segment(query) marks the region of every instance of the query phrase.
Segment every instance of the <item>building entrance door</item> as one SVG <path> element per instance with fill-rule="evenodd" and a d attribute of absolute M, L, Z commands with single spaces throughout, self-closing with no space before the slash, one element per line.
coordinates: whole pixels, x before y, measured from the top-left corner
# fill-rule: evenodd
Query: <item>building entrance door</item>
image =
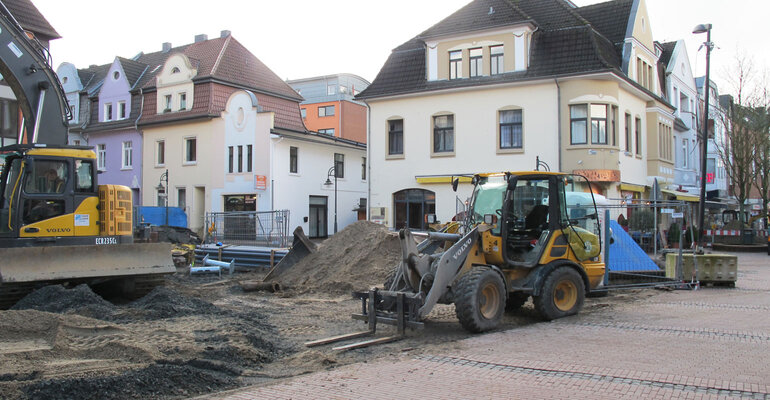
<path fill-rule="evenodd" d="M 328 198 L 325 196 L 309 196 L 309 229 L 308 236 L 311 238 L 324 238 L 328 236 Z"/>

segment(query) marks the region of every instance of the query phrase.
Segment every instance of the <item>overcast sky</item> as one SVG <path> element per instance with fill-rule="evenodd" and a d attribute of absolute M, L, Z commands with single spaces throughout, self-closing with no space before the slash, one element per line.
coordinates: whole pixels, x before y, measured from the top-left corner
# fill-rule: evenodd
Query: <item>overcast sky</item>
<path fill-rule="evenodd" d="M 52 42 L 51 49 L 55 67 L 66 60 L 79 68 L 112 62 L 115 56 L 132 57 L 138 53 L 159 51 L 163 42 L 170 42 L 175 46 L 191 43 L 196 34 L 206 34 L 211 38 L 218 37 L 221 30 L 230 30 L 233 36 L 283 79 L 294 79 L 338 73 L 352 73 L 372 81 L 393 48 L 413 37 L 466 4 L 471 0 L 325 0 L 274 1 L 264 0 L 219 0 L 215 2 L 194 0 L 138 0 L 107 4 L 102 0 L 32 0 L 63 38 Z M 766 26 L 770 3 L 766 0 L 647 0 L 654 38 L 662 42 L 685 39 L 695 76 L 705 75 L 705 50 L 697 52 L 706 35 L 691 34 L 693 27 L 701 23 L 713 23 L 712 38 L 717 47 L 711 54 L 711 76 L 724 94 L 732 91 L 726 78 L 727 68 L 734 63 L 735 55 L 741 53 L 753 58 L 757 69 L 764 70 L 770 65 L 770 52 L 758 27 Z M 603 0 L 572 0 L 579 6 L 598 3 Z"/>

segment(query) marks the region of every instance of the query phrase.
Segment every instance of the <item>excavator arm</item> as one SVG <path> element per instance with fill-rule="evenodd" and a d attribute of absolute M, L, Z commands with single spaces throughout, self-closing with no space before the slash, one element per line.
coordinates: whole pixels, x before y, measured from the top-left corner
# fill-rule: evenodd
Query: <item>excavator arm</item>
<path fill-rule="evenodd" d="M 19 134 L 19 143 L 55 145 L 67 145 L 68 122 L 72 116 L 64 92 L 50 63 L 50 56 L 46 48 L 35 39 L 29 37 L 0 0 L 0 73 L 15 95 L 23 117 L 23 125 L 27 133 L 26 140 Z"/>

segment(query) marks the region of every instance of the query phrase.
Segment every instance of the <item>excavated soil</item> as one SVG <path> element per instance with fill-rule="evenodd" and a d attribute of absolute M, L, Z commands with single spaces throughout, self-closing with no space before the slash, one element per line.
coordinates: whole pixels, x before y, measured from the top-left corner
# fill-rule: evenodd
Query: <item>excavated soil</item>
<path fill-rule="evenodd" d="M 459 346 L 457 340 L 470 336 L 457 322 L 453 306 L 438 305 L 429 316 L 423 330 L 411 333 L 403 340 L 374 347 L 345 352 L 332 351 L 330 345 L 307 349 L 303 342 L 367 329 L 365 324 L 351 320 L 350 313 L 360 311 L 360 302 L 351 298 L 349 291 L 381 284 L 390 270 L 398 263 L 400 248 L 396 237 L 377 224 L 357 222 L 321 244 L 317 253 L 307 257 L 282 276 L 281 282 L 290 289 L 280 293 L 244 292 L 239 282 L 261 279 L 267 271 L 239 272 L 232 276 L 200 275 L 190 276 L 186 267 L 167 278 L 165 286 L 157 288 L 141 299 L 132 302 L 104 300 L 84 285 L 69 289 L 62 286 L 43 287 L 24 298 L 12 310 L 0 311 L 0 399 L 182 399 L 249 385 L 270 383 L 275 380 L 352 363 L 389 358 L 412 357 L 417 354 L 451 351 Z M 648 291 L 597 299 L 586 299 L 584 315 L 652 294 Z M 500 329 L 514 329 L 519 326 L 539 322 L 530 302 L 518 312 L 505 315 Z M 393 335 L 393 327 L 379 327 L 377 335 Z"/>
<path fill-rule="evenodd" d="M 306 257 L 277 278 L 282 285 L 302 293 L 347 294 L 354 290 L 368 290 L 370 286 L 382 285 L 389 272 L 398 264 L 401 254 L 398 238 L 394 233 L 390 233 L 384 226 L 366 221 L 359 221 L 350 225 L 321 244 L 316 252 Z"/>

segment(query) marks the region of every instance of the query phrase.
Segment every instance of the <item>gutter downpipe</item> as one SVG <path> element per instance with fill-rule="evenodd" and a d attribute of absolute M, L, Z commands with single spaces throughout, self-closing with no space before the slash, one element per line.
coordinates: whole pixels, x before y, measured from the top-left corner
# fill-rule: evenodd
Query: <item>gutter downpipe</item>
<path fill-rule="evenodd" d="M 562 173 L 562 131 L 561 100 L 561 89 L 557 78 L 553 78 L 557 88 L 557 122 L 558 126 L 557 130 L 558 136 L 557 140 L 558 150 L 558 171 Z"/>
<path fill-rule="evenodd" d="M 372 159 L 370 154 L 371 138 L 371 111 L 370 106 L 368 102 L 364 100 L 363 102 L 367 108 L 367 141 L 366 145 L 367 163 L 367 206 L 365 211 L 366 213 L 366 220 L 369 221 L 371 217 L 370 215 L 371 203 L 371 183 L 373 178 L 371 174 L 371 167 Z"/>
<path fill-rule="evenodd" d="M 144 97 L 142 88 L 140 88 L 140 107 L 139 114 L 136 119 L 134 123 L 135 131 L 139 134 L 142 139 L 142 143 L 144 142 L 144 138 L 143 133 L 139 131 L 138 126 L 138 122 L 141 118 L 143 114 Z M 143 161 L 139 172 L 140 176 L 139 178 L 141 183 L 139 188 L 140 192 L 139 201 L 140 199 L 140 207 L 143 203 L 142 198 L 144 194 L 141 188 L 144 186 L 143 177 Z M 168 205 L 170 191 L 167 187 L 166 200 L 166 204 Z M 188 219 L 188 227 L 190 221 Z M 90 112 L 90 106 L 89 108 L 89 114 Z M 167 209 L 165 213 L 168 213 Z"/>

